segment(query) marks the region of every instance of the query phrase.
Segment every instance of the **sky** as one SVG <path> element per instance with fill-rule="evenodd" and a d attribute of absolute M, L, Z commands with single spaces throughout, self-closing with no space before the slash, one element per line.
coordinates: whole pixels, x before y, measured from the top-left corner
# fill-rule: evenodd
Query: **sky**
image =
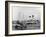
<path fill-rule="evenodd" d="M 27 7 L 21 6 L 13 6 L 12 9 L 12 13 L 13 11 L 12 15 L 12 19 L 15 20 L 19 20 L 17 19 L 22 20 L 26 20 L 31 19 L 33 18 L 29 18 L 29 16 L 33 17 L 31 16 L 34 15 L 34 19 L 39 20 L 40 20 L 40 7 L 29 7 L 25 6 Z"/>

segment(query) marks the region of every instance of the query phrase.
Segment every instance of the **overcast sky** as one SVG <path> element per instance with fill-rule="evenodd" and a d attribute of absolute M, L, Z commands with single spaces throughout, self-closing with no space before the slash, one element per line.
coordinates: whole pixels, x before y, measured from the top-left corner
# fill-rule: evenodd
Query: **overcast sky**
<path fill-rule="evenodd" d="M 22 20 L 23 20 L 24 17 L 25 21 L 27 19 L 28 21 L 29 17 L 30 16 L 34 15 L 34 17 L 36 20 L 40 20 L 40 7 L 23 7 L 15 6 L 17 7 L 12 7 L 13 16 L 13 20 L 19 20 L 17 19 Z"/>

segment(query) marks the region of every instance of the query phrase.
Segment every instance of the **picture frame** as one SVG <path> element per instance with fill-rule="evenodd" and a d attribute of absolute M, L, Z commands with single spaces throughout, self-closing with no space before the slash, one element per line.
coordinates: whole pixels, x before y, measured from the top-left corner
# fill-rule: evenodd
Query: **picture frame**
<path fill-rule="evenodd" d="M 5 36 L 18 36 L 18 35 L 35 35 L 35 34 L 45 34 L 45 3 L 41 3 L 41 2 L 25 2 L 25 1 L 5 1 Z M 34 11 L 32 11 L 33 9 Z M 18 21 L 18 20 L 20 20 Z M 29 21 L 31 21 L 29 22 Z M 14 24 L 16 24 L 14 25 Z M 17 21 L 16 20 L 17 20 Z M 17 22 L 17 23 L 16 22 Z M 24 23 L 23 23 L 24 22 Z"/>

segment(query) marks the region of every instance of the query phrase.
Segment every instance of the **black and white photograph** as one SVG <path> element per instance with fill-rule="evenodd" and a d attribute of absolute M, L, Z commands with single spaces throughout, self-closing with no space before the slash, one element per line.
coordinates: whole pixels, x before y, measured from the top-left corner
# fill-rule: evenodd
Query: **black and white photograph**
<path fill-rule="evenodd" d="M 45 30 L 45 4 L 44 3 L 32 2 L 24 2 L 20 1 L 22 2 L 18 1 L 6 1 L 5 4 L 5 17 L 6 19 L 5 24 L 6 30 L 5 28 L 6 33 L 4 34 L 9 35 L 14 35 L 12 36 L 17 35 L 23 35 L 30 34 L 28 35 L 39 34 L 44 34 Z"/>
<path fill-rule="evenodd" d="M 13 14 L 12 12 L 13 16 L 12 14 L 13 18 L 12 16 L 12 30 L 29 30 L 40 29 L 40 23 L 41 19 L 39 18 L 41 18 L 40 7 L 29 7 L 25 6 L 27 7 L 18 6 L 14 6 L 12 7 L 13 11 L 12 9 Z"/>

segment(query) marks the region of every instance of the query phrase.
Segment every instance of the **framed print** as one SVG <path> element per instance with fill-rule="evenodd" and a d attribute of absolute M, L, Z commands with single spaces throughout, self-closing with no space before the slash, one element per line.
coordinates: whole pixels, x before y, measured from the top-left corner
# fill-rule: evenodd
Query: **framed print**
<path fill-rule="evenodd" d="M 40 34 L 44 34 L 45 32 L 45 4 L 44 3 L 36 2 L 26 2 L 22 1 L 24 2 L 20 1 L 5 1 L 5 34 L 6 36 L 10 36 L 23 35 L 29 35 Z"/>

